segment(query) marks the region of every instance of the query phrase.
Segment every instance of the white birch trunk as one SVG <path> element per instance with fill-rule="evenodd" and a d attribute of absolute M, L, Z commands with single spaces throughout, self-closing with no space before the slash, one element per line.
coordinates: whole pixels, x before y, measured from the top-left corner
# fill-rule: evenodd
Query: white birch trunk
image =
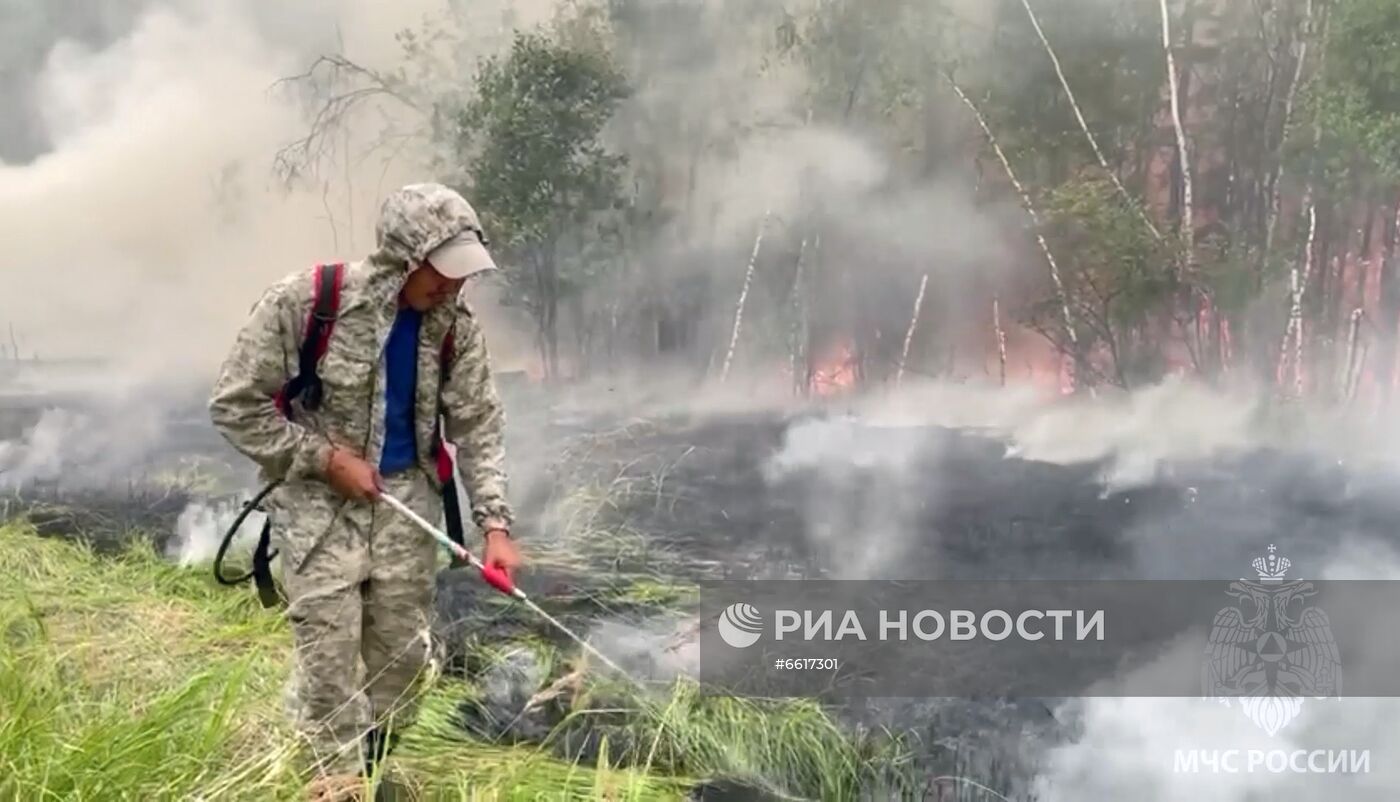
<path fill-rule="evenodd" d="M 1293 375 L 1295 397 L 1301 398 L 1303 390 L 1303 363 L 1305 335 L 1302 313 L 1302 302 L 1313 271 L 1316 229 L 1316 207 L 1310 204 L 1309 209 L 1309 231 L 1305 269 L 1302 281 L 1298 288 L 1297 299 L 1292 313 L 1295 317 Z"/>
<path fill-rule="evenodd" d="M 1343 378 L 1343 396 L 1349 402 L 1354 395 L 1359 378 L 1360 368 L 1357 358 L 1357 350 L 1360 328 L 1364 315 L 1363 309 L 1359 306 L 1351 313 L 1345 364 L 1345 372 Z"/>
<path fill-rule="evenodd" d="M 1009 179 L 1020 196 L 1024 206 L 1034 225 L 1036 239 L 1047 261 L 1060 305 L 1068 337 L 1075 352 L 1074 359 L 1078 360 L 1078 340 L 1066 293 L 1056 261 L 1042 233 L 1040 219 L 1029 194 L 1018 178 L 981 112 L 955 81 L 948 75 L 948 81 L 959 98 L 972 112 L 1001 163 Z"/>
<path fill-rule="evenodd" d="M 1271 192 L 1266 229 L 1264 251 L 1266 256 L 1271 253 L 1280 209 L 1282 192 L 1286 171 L 1286 163 L 1283 158 L 1283 154 L 1293 113 L 1298 87 L 1302 80 L 1313 22 L 1314 12 L 1314 0 L 1307 0 L 1306 13 L 1299 53 L 1292 79 L 1285 97 L 1283 125 L 1278 151 L 1279 165 Z"/>
<path fill-rule="evenodd" d="M 1280 354 L 1279 373 L 1282 381 L 1289 354 L 1289 344 L 1293 345 L 1292 377 L 1295 397 L 1301 397 L 1302 381 L 1303 334 L 1302 329 L 1302 304 L 1307 282 L 1312 272 L 1314 247 L 1316 231 L 1316 213 L 1310 194 L 1307 201 L 1309 220 L 1309 233 L 1306 248 L 1304 267 L 1301 273 L 1296 262 L 1290 272 L 1291 305 L 1289 318 Z"/>
<path fill-rule="evenodd" d="M 1005 334 L 1000 321 L 999 304 L 999 297 L 993 296 L 993 320 L 999 355 L 1000 384 L 1005 387 L 1006 379 L 1007 353 Z"/>
<path fill-rule="evenodd" d="M 1088 125 L 1064 74 L 1057 56 L 1044 33 L 1028 0 L 1022 0 L 1022 4 L 1052 63 L 1061 85 L 1064 90 L 1081 129 L 1089 143 L 1101 167 L 1111 180 L 1119 193 L 1129 204 L 1137 207 L 1141 218 L 1154 237 L 1161 239 L 1161 234 L 1147 216 L 1141 205 L 1136 204 L 1119 179 L 1116 172 L 1111 169 Z"/>
<path fill-rule="evenodd" d="M 1172 116 L 1178 149 L 1183 186 L 1182 230 L 1183 262 L 1188 263 L 1192 260 L 1194 252 L 1194 217 L 1193 184 L 1190 166 L 1190 160 L 1180 106 L 1178 74 L 1171 40 L 1170 17 L 1166 0 L 1160 0 L 1164 49 L 1166 54 L 1169 90 Z M 1178 270 L 1185 266 L 1179 263 Z"/>
<path fill-rule="evenodd" d="M 722 367 L 720 381 L 725 382 L 735 353 L 741 329 L 743 313 L 760 249 L 771 213 L 771 208 L 766 210 L 760 226 L 746 272 L 740 295 L 736 305 L 735 318 L 730 341 Z"/>
<path fill-rule="evenodd" d="M 793 321 L 791 333 L 790 356 L 790 368 L 793 384 L 794 395 L 800 395 L 805 392 L 805 341 L 807 328 L 806 323 L 806 307 L 804 301 L 804 264 L 807 247 L 807 237 L 801 240 L 796 267 L 793 289 Z M 799 365 L 804 365 L 803 369 L 799 373 Z"/>
<path fill-rule="evenodd" d="M 895 380 L 896 388 L 900 386 L 914 335 L 916 331 L 925 294 L 928 278 L 927 274 L 923 274 L 911 319 L 905 337 Z"/>

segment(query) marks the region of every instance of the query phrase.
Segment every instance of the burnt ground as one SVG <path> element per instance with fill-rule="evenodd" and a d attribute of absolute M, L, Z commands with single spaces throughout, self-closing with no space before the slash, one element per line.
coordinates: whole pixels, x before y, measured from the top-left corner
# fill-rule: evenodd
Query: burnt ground
<path fill-rule="evenodd" d="M 883 427 L 840 418 L 759 416 L 645 421 L 587 432 L 560 430 L 563 458 L 519 489 L 530 530 L 547 543 L 562 523 L 558 506 L 583 487 L 607 488 L 610 503 L 600 505 L 589 524 L 595 529 L 640 532 L 684 558 L 678 568 L 685 576 L 920 579 L 1233 578 L 1271 542 L 1299 563 L 1320 561 L 1345 535 L 1393 543 L 1400 518 L 1400 476 L 1352 475 L 1344 466 L 1301 455 L 1263 449 L 1198 463 L 1162 465 L 1156 481 L 1133 490 L 1105 491 L 1102 464 L 1059 465 L 1007 457 L 1005 445 L 984 435 L 931 427 Z M 891 551 L 857 576 L 843 560 L 853 552 Z M 772 471 L 786 457 L 786 470 Z"/>
<path fill-rule="evenodd" d="M 41 533 L 85 540 L 100 554 L 119 550 L 133 535 L 151 538 L 162 553 L 176 536 L 176 521 L 191 503 L 216 498 L 235 498 L 254 482 L 255 470 L 225 443 L 211 426 L 197 399 L 153 400 L 136 397 L 119 404 L 79 394 L 0 394 L 0 521 L 24 514 Z"/>
<path fill-rule="evenodd" d="M 670 669 L 660 647 L 684 626 L 687 584 L 706 578 L 1043 579 L 1101 578 L 1236 579 L 1269 543 L 1300 565 L 1319 565 L 1344 539 L 1394 544 L 1400 517 L 1400 477 L 1352 474 L 1345 466 L 1300 454 L 1258 450 L 1190 464 L 1163 464 L 1151 484 L 1120 492 L 1105 492 L 1101 464 L 1058 465 L 1007 457 L 1005 445 L 981 433 L 932 428 L 884 427 L 836 416 L 754 414 L 641 420 L 614 416 L 568 419 L 518 415 L 512 419 L 511 457 L 514 493 L 532 566 L 519 577 L 520 586 L 576 630 L 598 634 L 611 625 L 659 634 L 612 655 L 633 670 L 664 675 Z M 187 502 L 247 490 L 251 472 L 205 424 L 198 409 L 170 417 L 167 437 L 129 459 L 125 477 L 87 482 L 88 460 L 6 492 L 0 513 L 28 512 L 43 530 L 114 546 L 139 528 L 167 541 Z M 933 700 L 855 702 L 836 712 L 856 730 L 887 728 L 916 737 L 927 772 L 973 775 L 1005 793 L 1014 793 L 1032 769 L 1038 748 L 1070 733 L 1050 712 L 1055 700 Z M 450 669 L 475 676 L 489 692 L 462 707 L 462 726 L 485 736 L 538 741 L 557 722 L 554 709 L 521 718 L 514 715 L 548 673 L 535 663 L 503 668 L 474 664 L 471 645 L 522 635 L 569 646 L 519 607 L 505 604 L 468 572 L 454 571 L 439 576 L 440 633 Z M 0 442 L 26 430 L 14 410 L 0 417 Z M 586 756 L 596 744 L 583 732 L 560 747 Z M 172 473 L 201 476 L 201 483 L 149 481 Z M 23 417 L 31 428 L 42 405 L 26 408 Z"/>
<path fill-rule="evenodd" d="M 520 585 L 533 595 L 557 599 L 569 622 L 588 630 L 606 607 L 608 619 L 634 622 L 642 629 L 663 614 L 614 591 L 608 577 L 647 576 L 678 584 L 706 578 L 1051 579 L 1233 579 L 1248 575 L 1251 560 L 1273 543 L 1299 566 L 1318 566 L 1345 540 L 1392 544 L 1400 539 L 1400 480 L 1392 476 L 1351 474 L 1344 466 L 1303 455 L 1261 449 L 1194 463 L 1161 464 L 1154 482 L 1114 493 L 1104 489 L 1104 464 L 1059 465 L 1007 457 L 1005 445 L 981 433 L 932 428 L 887 428 L 839 417 L 754 415 L 641 421 L 602 421 L 562 428 L 543 440 L 563 446 L 524 485 L 527 536 L 543 548 L 561 543 L 569 559 L 523 574 Z M 915 738 L 927 773 L 971 776 L 1020 799 L 1040 748 L 1073 734 L 1073 723 L 1054 719 L 1055 699 L 879 699 L 848 703 L 838 713 L 857 731 L 888 728 Z M 443 613 L 460 619 L 482 595 L 473 577 L 443 575 Z M 469 726 L 486 727 L 523 703 L 523 697 L 467 711 Z M 615 657 L 642 672 L 658 669 L 643 647 Z M 524 720 L 515 736 L 530 738 L 548 722 Z"/>

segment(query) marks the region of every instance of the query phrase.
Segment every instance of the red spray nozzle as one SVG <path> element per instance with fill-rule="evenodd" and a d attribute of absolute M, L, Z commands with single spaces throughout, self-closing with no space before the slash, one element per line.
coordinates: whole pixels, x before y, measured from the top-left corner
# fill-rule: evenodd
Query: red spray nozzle
<path fill-rule="evenodd" d="M 512 579 L 506 570 L 494 565 L 483 564 L 480 570 L 485 581 L 500 592 L 513 596 L 518 595 Z"/>

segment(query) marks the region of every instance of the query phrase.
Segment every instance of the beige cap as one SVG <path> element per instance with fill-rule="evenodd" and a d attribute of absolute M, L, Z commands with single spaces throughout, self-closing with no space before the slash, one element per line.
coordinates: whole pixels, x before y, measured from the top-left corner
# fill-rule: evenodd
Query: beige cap
<path fill-rule="evenodd" d="M 466 229 L 427 254 L 426 261 L 439 273 L 448 279 L 464 279 L 483 272 L 499 269 L 475 230 Z"/>

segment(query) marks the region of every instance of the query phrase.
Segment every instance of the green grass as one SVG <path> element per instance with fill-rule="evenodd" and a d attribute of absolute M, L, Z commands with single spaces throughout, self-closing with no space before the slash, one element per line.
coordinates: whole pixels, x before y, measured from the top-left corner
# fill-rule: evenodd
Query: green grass
<path fill-rule="evenodd" d="M 279 616 L 262 609 L 247 588 L 229 589 L 214 583 L 206 568 L 182 568 L 165 561 L 141 540 L 116 557 L 99 556 L 79 544 L 38 536 L 28 525 L 11 523 L 0 529 L 0 800 L 292 800 L 303 795 L 293 738 L 280 708 L 289 648 L 289 633 Z M 889 756 L 848 740 L 818 706 L 801 701 L 758 701 L 706 696 L 684 680 L 646 700 L 628 696 L 622 708 L 602 679 L 555 703 L 567 707 L 558 738 L 588 722 L 590 732 L 605 734 L 599 759 L 588 765 L 557 759 L 553 742 L 510 747 L 471 739 L 456 721 L 459 705 L 477 693 L 468 681 L 438 676 L 428 692 L 418 725 L 408 730 L 390 765 L 396 779 L 425 800 L 681 800 L 697 778 L 725 776 L 802 798 L 849 799 L 865 780 L 870 759 Z M 638 588 L 637 595 L 651 600 L 667 595 L 653 586 Z M 559 674 L 574 656 L 555 654 Z"/>
<path fill-rule="evenodd" d="M 116 559 L 105 559 L 76 544 L 39 537 L 25 526 L 0 526 L 0 753 L 0 799 L 33 800 L 298 799 L 303 787 L 295 762 L 294 741 L 280 709 L 290 639 L 280 619 L 259 607 L 251 593 L 216 586 L 205 572 L 169 565 L 141 542 Z M 448 722 L 459 689 L 440 681 L 426 700 L 422 726 L 407 732 L 403 750 L 404 782 L 430 799 L 677 799 L 687 782 L 647 777 L 636 771 L 598 771 L 557 761 L 536 747 L 505 748 L 463 740 Z"/>

